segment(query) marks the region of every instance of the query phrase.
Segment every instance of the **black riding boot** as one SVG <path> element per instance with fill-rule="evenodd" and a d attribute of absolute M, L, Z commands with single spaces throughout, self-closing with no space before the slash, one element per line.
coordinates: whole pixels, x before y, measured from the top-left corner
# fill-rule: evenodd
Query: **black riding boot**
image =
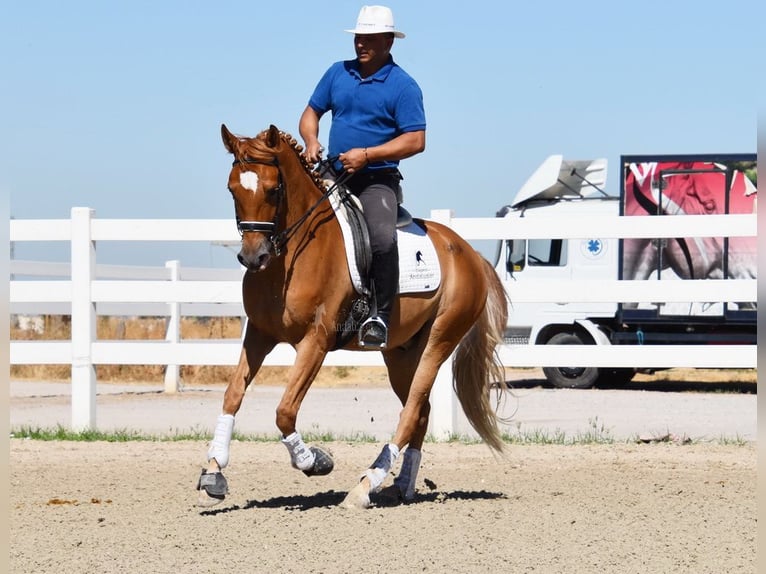
<path fill-rule="evenodd" d="M 373 315 L 362 324 L 359 330 L 359 343 L 361 347 L 377 348 L 381 349 L 386 348 L 388 341 L 388 330 L 392 308 L 398 290 L 399 276 L 398 250 L 395 245 L 390 252 L 383 254 L 377 254 L 373 256 L 372 265 L 372 277 L 374 294 L 377 307 Z"/>

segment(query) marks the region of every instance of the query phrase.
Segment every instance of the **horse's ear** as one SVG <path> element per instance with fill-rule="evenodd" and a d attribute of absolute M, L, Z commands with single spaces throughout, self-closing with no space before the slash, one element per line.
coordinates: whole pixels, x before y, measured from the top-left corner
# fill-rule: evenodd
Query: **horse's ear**
<path fill-rule="evenodd" d="M 223 123 L 221 126 L 221 134 L 224 145 L 228 152 L 236 156 L 237 155 L 239 139 L 230 132 Z"/>
<path fill-rule="evenodd" d="M 268 147 L 275 148 L 279 145 L 281 136 L 280 137 L 280 132 L 278 128 L 272 124 L 269 128 L 268 133 Z"/>

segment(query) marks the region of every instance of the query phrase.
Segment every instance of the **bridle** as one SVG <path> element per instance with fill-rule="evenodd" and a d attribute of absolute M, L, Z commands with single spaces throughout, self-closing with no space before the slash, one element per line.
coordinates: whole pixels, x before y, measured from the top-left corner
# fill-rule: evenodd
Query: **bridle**
<path fill-rule="evenodd" d="M 268 238 L 276 257 L 282 253 L 282 249 L 289 239 L 314 211 L 325 200 L 344 182 L 352 175 L 344 172 L 327 190 L 296 222 L 277 233 L 278 223 L 284 203 L 285 193 L 285 185 L 280 165 L 276 156 L 269 161 L 246 157 L 233 160 L 232 167 L 241 164 L 256 164 L 276 167 L 278 171 L 278 185 L 271 191 L 277 194 L 277 209 L 273 221 L 259 221 L 241 220 L 237 214 L 236 218 L 237 228 L 241 236 L 249 232 L 256 232 L 270 234 Z M 336 158 L 328 158 L 320 163 L 331 165 Z"/>

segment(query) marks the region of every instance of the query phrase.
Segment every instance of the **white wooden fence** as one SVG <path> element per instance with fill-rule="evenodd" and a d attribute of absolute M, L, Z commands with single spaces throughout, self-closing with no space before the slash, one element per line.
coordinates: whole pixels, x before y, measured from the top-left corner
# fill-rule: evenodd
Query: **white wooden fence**
<path fill-rule="evenodd" d="M 164 388 L 169 392 L 177 390 L 177 365 L 236 365 L 240 348 L 240 340 L 181 340 L 178 327 L 180 315 L 241 315 L 241 271 L 229 270 L 223 278 L 212 280 L 200 270 L 186 272 L 170 261 L 166 269 L 139 269 L 140 280 L 131 280 L 123 267 L 96 265 L 96 241 L 176 241 L 235 242 L 240 239 L 231 220 L 167 220 L 97 219 L 90 208 L 72 208 L 70 220 L 10 220 L 11 242 L 70 242 L 72 263 L 58 269 L 64 280 L 10 280 L 10 312 L 71 313 L 72 336 L 70 341 L 10 341 L 10 364 L 72 364 L 72 428 L 96 428 L 96 364 L 157 364 L 169 366 Z M 589 218 L 538 220 L 487 218 L 453 218 L 450 210 L 433 210 L 430 218 L 447 224 L 468 240 L 492 240 L 511 238 L 582 238 L 586 228 L 588 237 L 672 237 L 757 236 L 757 215 L 672 216 L 623 218 L 603 216 Z M 756 345 L 698 346 L 566 346 L 504 345 L 499 354 L 505 366 L 582 366 L 662 368 L 667 367 L 757 367 Z M 570 281 L 565 287 L 557 282 L 519 284 L 512 293 L 513 302 L 565 301 L 570 302 L 654 302 L 757 301 L 757 280 L 705 280 L 670 282 L 632 281 Z M 170 319 L 165 341 L 101 340 L 96 337 L 96 314 L 123 314 L 126 304 L 141 305 L 141 315 L 167 315 Z M 441 370 L 432 395 L 431 431 L 438 436 L 449 435 L 455 428 L 456 399 L 452 393 L 449 361 Z M 335 351 L 328 355 L 324 365 L 382 366 L 380 353 Z M 291 365 L 294 359 L 292 348 L 281 344 L 267 358 L 264 365 Z M 34 263 L 11 263 L 12 275 L 33 274 Z"/>

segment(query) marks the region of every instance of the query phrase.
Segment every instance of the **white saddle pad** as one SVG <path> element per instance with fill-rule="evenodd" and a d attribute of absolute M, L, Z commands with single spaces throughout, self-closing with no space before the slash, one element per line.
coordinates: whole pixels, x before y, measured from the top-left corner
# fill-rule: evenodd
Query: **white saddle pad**
<path fill-rule="evenodd" d="M 412 293 L 433 291 L 439 287 L 441 278 L 441 269 L 435 248 L 423 229 L 414 222 L 405 227 L 397 229 L 397 240 L 400 265 L 399 282 L 399 293 Z M 360 273 L 356 261 L 352 232 L 346 216 L 345 209 L 336 191 L 329 198 L 337 217 L 342 230 L 351 280 L 357 292 L 363 293 Z"/>

